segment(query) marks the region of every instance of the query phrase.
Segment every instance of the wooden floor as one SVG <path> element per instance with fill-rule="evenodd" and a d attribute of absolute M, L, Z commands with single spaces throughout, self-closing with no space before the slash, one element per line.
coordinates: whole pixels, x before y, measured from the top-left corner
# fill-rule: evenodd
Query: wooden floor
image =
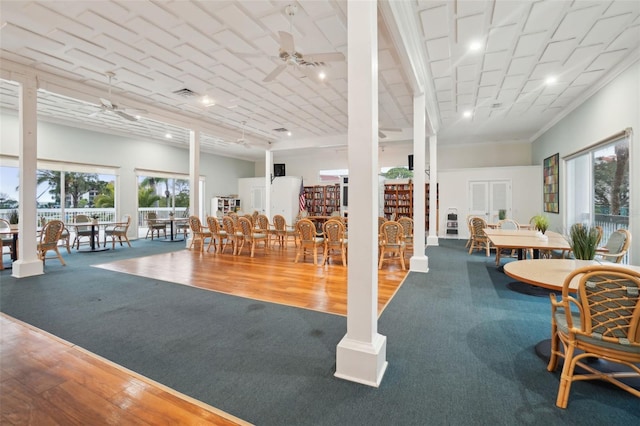
<path fill-rule="evenodd" d="M 242 425 L 246 422 L 163 386 L 47 333 L 0 314 L 0 424 L 59 425 L 114 424 L 187 425 Z M 287 249 L 275 248 L 266 253 L 260 248 L 252 259 L 246 250 L 242 255 L 218 254 L 186 250 L 99 265 L 105 269 L 173 282 L 254 299 L 341 315 L 346 315 L 346 291 L 347 269 L 342 266 L 338 256 L 326 265 L 314 265 L 310 256 L 294 265 L 295 249 L 291 244 Z M 378 273 L 378 313 L 382 312 L 397 290 L 406 275 L 397 262 L 391 262 Z"/>

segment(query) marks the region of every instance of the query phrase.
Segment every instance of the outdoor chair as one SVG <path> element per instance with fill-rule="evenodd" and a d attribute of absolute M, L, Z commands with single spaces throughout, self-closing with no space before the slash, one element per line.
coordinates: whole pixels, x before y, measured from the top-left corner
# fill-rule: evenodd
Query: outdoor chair
<path fill-rule="evenodd" d="M 620 263 L 626 254 L 631 243 L 631 233 L 625 229 L 618 229 L 610 235 L 604 247 L 604 251 L 596 253 L 596 259 L 607 261 L 615 263 Z"/>

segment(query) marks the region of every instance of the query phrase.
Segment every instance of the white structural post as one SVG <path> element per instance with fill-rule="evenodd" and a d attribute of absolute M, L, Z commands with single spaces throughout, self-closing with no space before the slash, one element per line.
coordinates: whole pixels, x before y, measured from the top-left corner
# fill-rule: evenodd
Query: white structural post
<path fill-rule="evenodd" d="M 13 263 L 12 276 L 18 278 L 43 274 L 44 270 L 43 262 L 37 257 L 37 242 L 35 238 L 29 236 L 37 236 L 37 88 L 37 81 L 35 76 L 27 76 L 20 81 L 19 96 L 19 183 L 20 187 L 19 196 L 19 222 L 18 229 L 20 241 L 18 245 L 18 259 Z"/>
<path fill-rule="evenodd" d="M 347 333 L 337 346 L 336 363 L 336 377 L 371 386 L 379 386 L 387 366 L 386 355 L 386 337 L 377 333 L 378 301 L 377 251 L 378 245 L 377 218 L 378 204 L 378 74 L 377 43 L 377 1 L 351 1 L 347 3 L 348 11 L 348 140 L 350 196 L 349 201 L 349 217 L 358 219 L 349 221 L 349 233 L 347 323 Z"/>
<path fill-rule="evenodd" d="M 264 214 L 269 218 L 271 218 L 271 191 L 272 177 L 271 172 L 273 169 L 273 152 L 268 148 L 265 152 L 265 209 Z"/>
<path fill-rule="evenodd" d="M 200 209 L 200 183 L 199 179 L 200 173 L 200 143 L 201 131 L 191 129 L 189 132 L 189 184 L 190 188 L 189 203 L 189 210 L 191 215 L 199 215 Z M 190 247 L 192 235 L 189 233 L 190 237 L 186 239 L 185 246 Z M 205 218 L 201 218 L 203 221 Z"/>
<path fill-rule="evenodd" d="M 429 219 L 430 225 L 429 234 L 427 240 L 427 246 L 438 246 L 439 242 L 437 232 L 437 210 L 438 178 L 437 155 L 437 136 L 434 134 L 429 137 L 429 149 L 430 165 L 429 169 L 430 173 L 429 177 L 430 185 L 430 191 L 431 193 L 429 201 L 430 205 Z"/>
<path fill-rule="evenodd" d="M 428 259 L 425 253 L 425 240 L 426 236 L 425 227 L 426 191 L 425 186 L 426 182 L 425 175 L 425 159 L 426 147 L 425 130 L 426 122 L 425 99 L 424 94 L 414 95 L 413 105 L 414 127 L 413 153 L 414 161 L 414 192 L 413 190 L 414 222 L 413 255 L 410 260 L 410 270 L 416 272 L 428 272 Z"/>

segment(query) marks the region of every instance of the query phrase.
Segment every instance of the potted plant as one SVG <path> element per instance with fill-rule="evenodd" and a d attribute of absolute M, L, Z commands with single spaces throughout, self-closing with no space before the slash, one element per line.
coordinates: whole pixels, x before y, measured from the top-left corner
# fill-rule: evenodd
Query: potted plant
<path fill-rule="evenodd" d="M 500 209 L 499 212 L 498 217 L 499 215 L 499 220 L 503 220 L 506 219 L 506 210 L 504 209 Z"/>
<path fill-rule="evenodd" d="M 570 234 L 568 239 L 575 259 L 586 260 L 593 260 L 595 256 L 599 237 L 599 231 L 594 227 L 589 227 L 577 222 L 570 227 Z"/>
<path fill-rule="evenodd" d="M 93 220 L 93 224 L 97 224 L 100 216 L 98 214 L 94 214 L 91 216 Z"/>
<path fill-rule="evenodd" d="M 19 223 L 19 215 L 18 211 L 14 209 L 9 213 L 8 220 L 11 225 L 15 225 Z"/>
<path fill-rule="evenodd" d="M 547 216 L 543 215 L 536 215 L 534 218 L 533 222 L 534 222 L 535 229 L 539 231 L 544 235 L 549 226 L 549 220 Z"/>

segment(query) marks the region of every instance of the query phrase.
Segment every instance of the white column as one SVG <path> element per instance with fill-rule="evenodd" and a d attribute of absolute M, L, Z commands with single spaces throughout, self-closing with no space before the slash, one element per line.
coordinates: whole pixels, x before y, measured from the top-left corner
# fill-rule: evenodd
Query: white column
<path fill-rule="evenodd" d="M 432 246 L 438 246 L 439 242 L 437 232 L 437 217 L 438 219 L 437 210 L 437 184 L 438 180 L 437 153 L 437 136 L 434 134 L 429 136 L 429 149 L 430 167 L 429 165 L 430 174 L 429 178 L 430 184 L 430 190 L 431 192 L 429 201 L 430 205 L 429 221 L 431 225 L 429 231 L 429 235 L 427 239 L 427 245 Z"/>
<path fill-rule="evenodd" d="M 199 215 L 200 207 L 199 203 L 200 197 L 200 187 L 199 183 L 200 169 L 200 130 L 189 130 L 189 166 L 190 170 L 189 177 L 190 194 L 189 199 L 189 210 L 191 215 Z M 185 243 L 187 248 L 191 245 L 191 234 L 190 234 Z M 201 222 L 206 219 L 201 217 Z"/>
<path fill-rule="evenodd" d="M 271 220 L 271 188 L 273 165 L 273 153 L 268 148 L 265 152 L 265 210 L 264 214 Z"/>
<path fill-rule="evenodd" d="M 28 76 L 20 82 L 19 95 L 19 183 L 20 187 L 19 196 L 19 231 L 18 260 L 13 263 L 12 276 L 18 278 L 43 274 L 44 270 L 43 262 L 37 256 L 37 241 L 35 237 L 37 233 L 37 136 L 37 82 L 35 76 Z"/>
<path fill-rule="evenodd" d="M 349 231 L 347 323 L 347 333 L 337 346 L 336 365 L 336 377 L 375 387 L 379 386 L 387 366 L 386 355 L 386 337 L 377 333 L 377 309 L 378 289 L 377 276 L 377 248 L 378 244 L 377 221 L 378 199 L 377 173 L 378 169 L 378 69 L 377 46 L 377 1 L 348 1 L 348 141 L 350 194 L 349 199 Z"/>
<path fill-rule="evenodd" d="M 425 156 L 426 148 L 425 129 L 426 123 L 425 94 L 414 95 L 413 105 L 414 127 L 413 153 L 414 163 L 414 195 L 413 206 L 414 232 L 413 255 L 410 260 L 410 270 L 417 272 L 428 272 L 428 259 L 425 253 L 425 238 L 426 234 L 425 229 L 426 193 L 425 186 L 426 182 L 425 175 Z"/>

